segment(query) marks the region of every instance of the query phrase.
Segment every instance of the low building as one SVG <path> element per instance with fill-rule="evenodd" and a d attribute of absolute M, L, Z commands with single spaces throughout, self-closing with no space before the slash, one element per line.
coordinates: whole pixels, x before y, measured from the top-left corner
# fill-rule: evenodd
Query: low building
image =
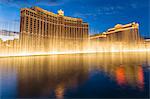
<path fill-rule="evenodd" d="M 92 40 L 96 40 L 108 42 L 118 42 L 133 43 L 137 43 L 141 40 L 139 32 L 139 24 L 134 22 L 129 24 L 124 25 L 118 24 L 113 28 L 108 29 L 106 32 L 99 34 L 90 36 L 91 41 Z"/>
<path fill-rule="evenodd" d="M 145 39 L 145 44 L 146 48 L 150 49 L 150 39 Z"/>

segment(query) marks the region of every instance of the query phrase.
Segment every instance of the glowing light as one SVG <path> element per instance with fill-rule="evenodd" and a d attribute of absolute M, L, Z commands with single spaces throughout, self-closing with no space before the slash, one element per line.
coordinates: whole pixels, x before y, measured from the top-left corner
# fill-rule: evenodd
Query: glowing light
<path fill-rule="evenodd" d="M 65 92 L 64 86 L 58 85 L 56 89 L 55 90 L 55 94 L 58 99 L 62 99 L 64 95 L 64 90 Z"/>
<path fill-rule="evenodd" d="M 139 32 L 138 31 L 138 26 L 140 26 L 136 23 L 130 23 L 132 24 L 122 25 L 117 25 L 113 28 L 109 29 L 105 32 L 103 34 L 90 37 L 87 36 L 82 38 L 82 34 L 81 34 L 77 36 L 81 36 L 79 38 L 75 36 L 76 32 L 75 31 L 71 31 L 67 36 L 63 36 L 65 35 L 59 31 L 54 31 L 57 32 L 52 34 L 58 34 L 50 36 L 46 34 L 44 37 L 43 34 L 37 35 L 37 33 L 30 33 L 24 32 L 24 31 L 19 33 L 19 32 L 13 34 L 7 31 L 8 34 L 5 36 L 0 36 L 0 46 L 0 57 L 19 56 L 25 56 L 48 55 L 67 54 L 71 54 L 98 53 L 109 52 L 113 53 L 118 52 L 150 52 L 150 45 L 149 41 L 140 40 Z M 59 15 L 63 14 L 63 10 L 59 10 Z M 6 36 L 11 35 L 13 37 L 11 38 Z M 72 37 L 70 37 L 70 34 L 75 35 Z M 6 34 L 5 31 L 3 31 L 3 34 Z M 63 35 L 58 35 L 59 33 Z"/>
<path fill-rule="evenodd" d="M 142 66 L 138 66 L 138 87 L 142 90 L 144 86 L 144 77 L 143 70 Z"/>
<path fill-rule="evenodd" d="M 125 69 L 123 67 L 119 67 L 118 69 L 117 67 L 116 74 L 116 78 L 119 85 L 124 85 L 126 83 L 125 74 Z"/>
<path fill-rule="evenodd" d="M 2 39 L 4 41 L 10 40 L 19 39 L 19 35 L 9 36 L 4 35 L 0 35 L 0 39 Z"/>
<path fill-rule="evenodd" d="M 5 57 L 20 56 L 36 56 L 49 55 L 53 55 L 68 54 L 81 54 L 96 53 L 111 52 L 111 53 L 124 52 L 149 52 L 150 50 L 144 49 L 145 50 L 140 50 L 136 49 L 138 50 L 124 50 L 120 51 L 116 50 L 108 51 L 74 51 L 70 52 L 72 51 L 68 52 L 56 52 L 58 51 L 50 52 L 37 52 L 29 53 L 23 52 L 25 53 L 21 52 L 23 53 L 13 54 L 1 54 L 0 57 Z"/>

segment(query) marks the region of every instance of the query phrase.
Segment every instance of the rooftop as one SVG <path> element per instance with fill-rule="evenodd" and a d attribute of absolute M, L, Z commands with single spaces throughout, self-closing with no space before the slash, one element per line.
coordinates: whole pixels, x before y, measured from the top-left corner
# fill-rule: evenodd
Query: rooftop
<path fill-rule="evenodd" d="M 23 8 L 20 10 L 26 10 L 24 9 L 28 10 L 33 11 L 31 12 L 37 13 L 37 11 L 40 11 L 45 14 L 50 15 L 57 17 L 60 16 L 64 17 L 64 19 L 76 21 L 82 21 L 82 19 L 80 18 L 75 18 L 67 16 L 64 16 L 64 11 L 60 9 L 60 11 L 59 9 L 57 14 L 56 14 L 52 12 L 48 11 L 36 6 L 29 8 Z"/>
<path fill-rule="evenodd" d="M 113 27 L 115 28 L 111 28 L 106 31 L 109 32 L 123 29 L 134 28 L 138 28 L 139 26 L 139 24 L 135 22 L 131 22 L 133 23 L 125 24 L 127 25 L 118 24 Z"/>

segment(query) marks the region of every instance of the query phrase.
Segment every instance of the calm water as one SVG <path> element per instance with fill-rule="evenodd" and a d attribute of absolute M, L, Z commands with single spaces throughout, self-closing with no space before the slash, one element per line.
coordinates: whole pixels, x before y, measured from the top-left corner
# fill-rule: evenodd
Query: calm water
<path fill-rule="evenodd" d="M 112 54 L 104 53 L 102 54 L 86 54 L 66 55 L 62 55 L 42 56 L 24 57 L 0 58 L 0 94 L 1 98 L 61 98 L 70 98 L 68 97 L 77 98 L 116 98 L 114 97 L 123 98 L 149 98 L 149 84 L 150 62 L 150 53 L 114 53 Z"/>

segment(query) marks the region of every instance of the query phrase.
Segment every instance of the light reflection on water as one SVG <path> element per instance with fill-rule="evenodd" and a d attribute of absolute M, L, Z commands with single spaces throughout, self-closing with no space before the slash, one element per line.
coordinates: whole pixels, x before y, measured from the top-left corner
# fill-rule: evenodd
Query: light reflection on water
<path fill-rule="evenodd" d="M 149 81 L 147 80 L 149 76 L 147 78 L 147 71 L 149 74 L 150 58 L 150 53 L 112 53 L 90 54 L 85 54 L 63 55 L 39 56 L 23 57 L 0 58 L 0 78 L 1 84 L 0 82 L 1 97 L 17 97 L 21 98 L 42 97 L 55 97 L 59 98 L 68 97 L 80 98 L 85 97 L 143 97 L 148 97 L 148 93 Z M 113 91 L 111 94 L 108 90 Z M 119 92 L 121 94 L 115 94 Z"/>

